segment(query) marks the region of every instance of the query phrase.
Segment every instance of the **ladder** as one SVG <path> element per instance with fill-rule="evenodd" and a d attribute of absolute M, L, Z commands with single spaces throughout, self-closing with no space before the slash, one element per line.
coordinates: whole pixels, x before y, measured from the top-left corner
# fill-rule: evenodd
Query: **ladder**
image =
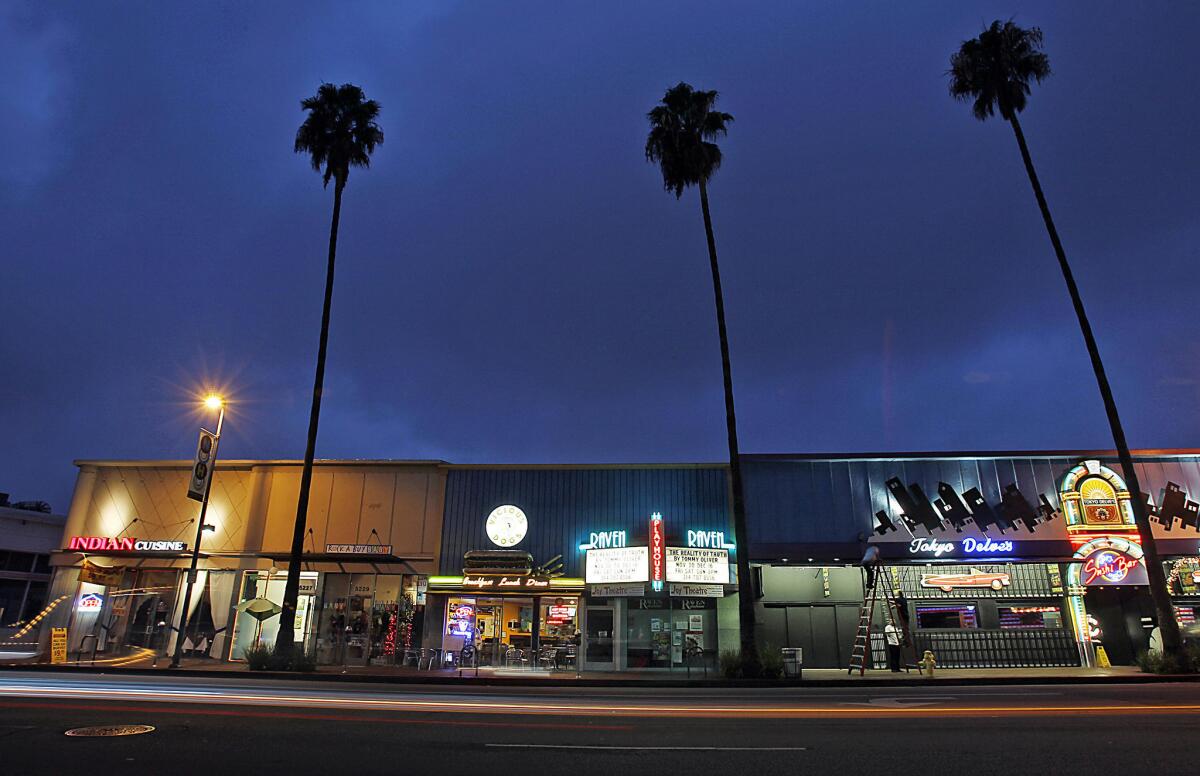
<path fill-rule="evenodd" d="M 889 570 L 885 567 L 876 567 L 874 575 L 864 574 L 874 582 L 867 587 L 860 610 L 855 640 L 849 662 L 848 675 L 852 675 L 856 669 L 860 676 L 864 676 L 866 667 L 871 664 L 871 635 L 875 609 L 881 598 L 879 590 L 883 588 L 882 599 L 886 623 L 896 626 L 901 636 L 901 665 L 905 672 L 909 671 L 910 665 L 916 665 L 915 646 L 910 635 L 907 617 L 897 617 L 898 606 L 892 591 L 893 581 Z M 911 662 L 905 659 L 904 649 L 907 646 L 912 656 Z"/>

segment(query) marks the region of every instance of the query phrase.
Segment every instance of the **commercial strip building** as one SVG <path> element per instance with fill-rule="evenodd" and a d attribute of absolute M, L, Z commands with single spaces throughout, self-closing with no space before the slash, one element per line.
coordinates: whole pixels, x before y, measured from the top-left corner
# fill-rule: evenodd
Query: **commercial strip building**
<path fill-rule="evenodd" d="M 51 576 L 50 553 L 59 546 L 65 520 L 64 516 L 8 504 L 7 494 L 0 494 L 0 628 L 6 635 L 9 628 L 18 628 L 44 608 Z M 40 504 L 45 510 L 50 507 Z"/>
<path fill-rule="evenodd" d="M 877 552 L 883 582 L 903 593 L 917 656 L 929 648 L 943 667 L 1010 667 L 1094 665 L 1101 645 L 1112 664 L 1127 664 L 1149 647 L 1155 621 L 1131 499 L 1111 452 L 854 456 L 748 456 L 744 465 L 753 559 L 761 564 L 758 590 L 763 638 L 772 644 L 803 647 L 807 666 L 846 667 L 864 594 L 863 569 L 845 565 Z M 1192 625 L 1200 611 L 1200 527 L 1197 514 L 1200 491 L 1200 460 L 1195 451 L 1136 453 L 1137 472 L 1152 514 L 1153 530 L 1181 625 Z M 875 666 L 882 666 L 882 620 L 875 621 Z"/>
<path fill-rule="evenodd" d="M 440 462 L 319 461 L 315 468 L 295 627 L 320 665 L 454 665 L 570 667 L 592 670 L 667 669 L 714 660 L 723 638 L 717 619 L 733 586 L 726 468 L 718 465 L 518 467 L 454 466 Z M 54 594 L 65 603 L 48 614 L 47 625 L 68 628 L 69 653 L 101 657 L 173 652 L 199 505 L 186 497 L 191 462 L 79 461 L 80 474 L 59 551 L 53 554 Z M 196 584 L 191 595 L 184 654 L 218 660 L 240 660 L 249 645 L 274 643 L 279 616 L 258 620 L 242 606 L 257 598 L 281 603 L 301 469 L 296 461 L 227 461 L 216 468 Z M 620 555 L 641 553 L 643 572 L 620 570 Z M 595 546 L 589 585 L 584 559 Z"/>
<path fill-rule="evenodd" d="M 322 663 L 363 664 L 412 644 L 421 630 L 420 614 L 424 604 L 424 581 L 437 570 L 445 473 L 437 461 L 320 461 L 314 469 L 295 627 Z M 65 595 L 66 603 L 47 615 L 49 625 L 68 628 L 69 653 L 106 656 L 172 652 L 200 505 L 187 497 L 191 461 L 78 461 L 80 471 L 60 547 L 50 560 L 56 569 L 51 599 Z M 218 464 L 213 481 L 198 574 L 188 606 L 191 623 L 183 645 L 186 656 L 241 660 L 246 648 L 258 641 L 273 645 L 279 616 L 259 620 L 237 608 L 240 603 L 258 598 L 282 602 L 286 563 L 291 548 L 301 469 L 298 461 L 223 461 Z"/>
<path fill-rule="evenodd" d="M 320 461 L 315 470 L 296 627 L 319 663 L 329 665 L 480 666 L 662 672 L 714 667 L 719 651 L 738 646 L 736 555 L 726 465 L 463 466 L 433 461 Z M 943 667 L 1090 665 L 1101 643 L 1113 663 L 1129 662 L 1148 645 L 1153 618 L 1129 496 L 1108 453 L 1079 452 L 999 455 L 745 456 L 744 465 L 753 580 L 741 587 L 756 597 L 761 641 L 772 649 L 801 646 L 807 667 L 846 667 L 864 593 L 862 558 L 874 546 L 886 582 L 905 594 L 916 649 L 933 649 Z M 186 497 L 189 462 L 83 461 L 55 567 L 50 624 L 69 628 L 70 651 L 117 656 L 172 649 L 199 505 Z M 229 461 L 217 467 L 196 586 L 188 605 L 193 625 L 184 637 L 186 654 L 235 661 L 256 641 L 273 644 L 279 616 L 256 620 L 243 606 L 256 597 L 281 602 L 301 467 L 296 461 Z M 1136 456 L 1181 623 L 1192 623 L 1200 608 L 1200 453 L 1148 452 Z"/>

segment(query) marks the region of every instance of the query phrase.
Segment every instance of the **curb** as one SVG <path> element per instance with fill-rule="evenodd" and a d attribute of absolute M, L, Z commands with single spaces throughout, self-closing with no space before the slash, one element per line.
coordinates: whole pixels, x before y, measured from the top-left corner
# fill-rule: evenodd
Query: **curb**
<path fill-rule="evenodd" d="M 14 665 L 0 666 L 1 672 L 83 673 L 96 675 L 161 676 L 249 679 L 293 681 L 318 681 L 402 685 L 570 688 L 574 687 L 601 688 L 624 687 L 663 688 L 843 688 L 863 687 L 1065 685 L 1142 684 L 1200 682 L 1200 674 L 1134 674 L 1105 677 L 1088 676 L 1004 677 L 956 677 L 900 680 L 879 678 L 787 680 L 665 679 L 586 678 L 574 679 L 539 679 L 519 677 L 489 677 L 350 675 L 329 672 L 221 671 L 202 669 L 113 668 L 33 664 L 28 666 Z"/>

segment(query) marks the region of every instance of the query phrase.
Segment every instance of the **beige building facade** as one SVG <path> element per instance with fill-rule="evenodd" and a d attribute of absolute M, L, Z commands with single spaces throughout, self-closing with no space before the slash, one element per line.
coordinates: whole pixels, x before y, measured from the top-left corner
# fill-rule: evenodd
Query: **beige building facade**
<path fill-rule="evenodd" d="M 296 626 L 307 648 L 322 664 L 398 664 L 418 650 L 428 577 L 437 573 L 447 470 L 441 461 L 317 461 L 313 474 Z M 47 616 L 49 626 L 67 627 L 70 655 L 116 664 L 174 651 L 188 568 L 196 536 L 201 504 L 187 497 L 191 461 L 82 461 L 61 544 L 50 560 L 55 573 L 48 601 L 57 602 Z M 302 465 L 292 460 L 244 461 L 219 461 L 214 476 L 183 643 L 185 655 L 212 660 L 240 660 L 249 646 L 274 643 L 280 615 L 255 616 L 253 612 L 281 602 L 292 539 Z"/>

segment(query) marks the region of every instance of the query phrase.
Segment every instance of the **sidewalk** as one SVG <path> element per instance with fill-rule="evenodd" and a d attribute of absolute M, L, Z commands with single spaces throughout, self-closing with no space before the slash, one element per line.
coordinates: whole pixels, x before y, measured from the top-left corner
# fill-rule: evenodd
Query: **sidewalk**
<path fill-rule="evenodd" d="M 707 675 L 701 669 L 668 671 L 584 672 L 505 668 L 471 668 L 460 670 L 419 670 L 409 667 L 373 666 L 352 667 L 322 666 L 312 673 L 249 671 L 245 664 L 186 658 L 177 669 L 168 668 L 169 660 L 146 652 L 119 658 L 97 660 L 94 666 L 88 660 L 56 666 L 8 662 L 3 669 L 46 671 L 153 675 L 168 674 L 198 677 L 236 676 L 246 678 L 440 685 L 492 685 L 562 687 L 631 686 L 690 686 L 819 687 L 939 685 L 943 686 L 970 685 L 1144 683 L 1168 681 L 1200 681 L 1200 676 L 1162 676 L 1141 673 L 1136 667 L 1079 668 L 938 669 L 932 679 L 917 672 L 866 671 L 865 676 L 851 675 L 844 669 L 804 669 L 802 677 L 775 681 L 727 680 L 710 669 Z"/>

